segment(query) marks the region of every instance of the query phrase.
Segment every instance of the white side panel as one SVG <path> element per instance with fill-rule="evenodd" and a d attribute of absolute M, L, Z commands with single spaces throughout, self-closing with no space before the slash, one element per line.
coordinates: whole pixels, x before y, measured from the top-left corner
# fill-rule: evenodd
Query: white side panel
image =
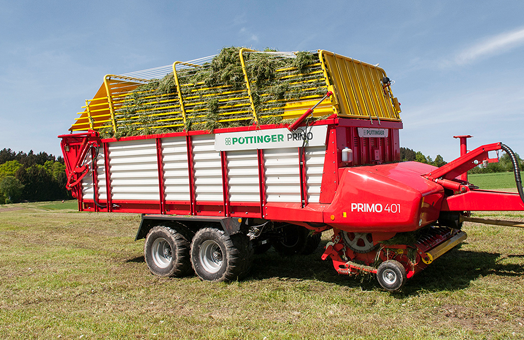
<path fill-rule="evenodd" d="M 264 150 L 264 159 L 267 202 L 296 202 L 300 203 L 300 177 L 298 153 L 298 148 L 285 148 L 281 149 L 274 149 Z"/>
<path fill-rule="evenodd" d="M 165 193 L 166 201 L 190 201 L 190 188 L 188 166 L 187 148 L 186 137 L 162 138 L 163 160 Z"/>
<path fill-rule="evenodd" d="M 202 135 L 192 137 L 194 175 L 195 179 L 195 193 L 197 201 L 223 201 L 222 176 L 220 152 L 214 150 L 214 135 Z"/>
<path fill-rule="evenodd" d="M 98 189 L 98 200 L 105 200 L 107 197 L 106 179 L 105 172 L 105 161 L 103 152 L 102 148 L 101 148 L 97 158 L 97 167 Z M 91 171 L 82 179 L 83 197 L 85 199 L 93 200 L 94 187 L 93 186 L 93 174 Z"/>
<path fill-rule="evenodd" d="M 322 146 L 318 147 L 310 147 L 306 148 L 306 152 L 305 156 L 306 160 L 306 177 L 307 185 L 308 203 L 319 203 L 320 199 L 320 195 L 323 172 L 326 150 L 326 146 Z"/>
<path fill-rule="evenodd" d="M 259 178 L 258 173 L 258 159 L 256 150 L 250 150 L 246 151 L 231 151 L 227 152 L 228 181 L 229 189 L 229 198 L 231 202 L 260 202 Z"/>
<path fill-rule="evenodd" d="M 160 198 L 159 192 L 158 171 L 155 140 L 139 140 L 135 141 L 128 141 L 109 143 L 109 155 L 111 170 L 111 188 L 113 200 L 151 200 L 158 201 Z"/>

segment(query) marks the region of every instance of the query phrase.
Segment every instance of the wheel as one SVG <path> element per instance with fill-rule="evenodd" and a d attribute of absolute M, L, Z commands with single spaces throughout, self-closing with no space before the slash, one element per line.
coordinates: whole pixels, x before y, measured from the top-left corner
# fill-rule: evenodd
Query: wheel
<path fill-rule="evenodd" d="M 269 239 L 267 238 L 263 238 L 259 239 L 256 239 L 252 241 L 253 251 L 254 249 L 254 254 L 263 254 L 268 251 L 271 247 L 271 243 Z"/>
<path fill-rule="evenodd" d="M 282 228 L 279 236 L 272 239 L 271 244 L 280 255 L 286 256 L 298 254 L 302 253 L 306 247 L 307 239 L 309 234 L 309 230 L 303 227 L 295 225 L 290 224 L 283 227 Z"/>
<path fill-rule="evenodd" d="M 222 230 L 211 228 L 203 228 L 198 231 L 193 238 L 191 246 L 191 263 L 195 272 L 202 280 L 209 281 L 231 281 L 240 279 L 247 274 L 252 264 L 253 250 L 250 240 L 246 235 L 241 234 L 237 234 L 230 236 L 226 235 Z"/>
<path fill-rule="evenodd" d="M 355 252 L 360 253 L 366 253 L 378 248 L 379 245 L 373 245 L 372 233 L 358 233 L 342 231 L 342 235 L 345 245 Z"/>
<path fill-rule="evenodd" d="M 144 248 L 144 255 L 146 263 L 150 270 L 153 274 L 161 277 L 174 276 L 180 277 L 191 273 L 191 266 L 189 253 L 190 245 L 188 238 L 181 233 L 171 228 L 162 226 L 156 226 L 151 229 L 146 237 Z"/>
<path fill-rule="evenodd" d="M 402 264 L 397 261 L 393 260 L 389 260 L 380 264 L 377 271 L 377 279 L 379 283 L 385 290 L 390 291 L 395 291 L 401 288 L 405 283 L 407 279 L 406 275 L 406 271 Z"/>
<path fill-rule="evenodd" d="M 308 255 L 313 253 L 317 248 L 321 241 L 321 233 L 317 233 L 312 235 L 308 235 L 306 242 L 305 248 L 302 250 L 301 254 Z"/>

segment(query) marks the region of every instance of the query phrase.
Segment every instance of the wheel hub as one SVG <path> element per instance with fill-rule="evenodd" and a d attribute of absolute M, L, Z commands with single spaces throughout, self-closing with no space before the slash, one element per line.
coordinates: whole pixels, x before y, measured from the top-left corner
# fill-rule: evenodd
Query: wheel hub
<path fill-rule="evenodd" d="M 163 238 L 158 238 L 154 240 L 151 248 L 151 252 L 152 258 L 156 266 L 160 268 L 167 268 L 170 264 L 172 260 L 172 251 L 171 247 L 167 241 Z"/>
<path fill-rule="evenodd" d="M 219 245 L 215 241 L 211 240 L 206 240 L 208 241 L 203 242 L 200 248 L 199 255 L 200 262 L 206 271 L 211 273 L 215 273 L 219 271 L 222 267 L 223 263 L 223 254 L 221 249 Z"/>
<path fill-rule="evenodd" d="M 215 249 L 212 254 L 212 258 L 213 262 L 218 263 L 220 263 L 222 260 L 222 254 L 220 250 L 221 249 Z"/>
<path fill-rule="evenodd" d="M 393 284 L 396 280 L 396 275 L 394 271 L 392 270 L 385 270 L 383 274 L 383 280 L 388 284 Z"/>

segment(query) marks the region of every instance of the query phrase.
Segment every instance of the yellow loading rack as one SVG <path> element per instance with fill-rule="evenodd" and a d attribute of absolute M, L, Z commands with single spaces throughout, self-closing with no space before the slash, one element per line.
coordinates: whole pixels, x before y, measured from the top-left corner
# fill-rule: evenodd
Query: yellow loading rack
<path fill-rule="evenodd" d="M 260 52 L 243 48 L 238 54 L 242 67 L 244 85 L 240 87 L 225 84 L 210 86 L 203 81 L 191 82 L 189 77 L 201 68 L 209 67 L 208 63 L 201 65 L 195 63 L 175 62 L 172 66 L 172 71 L 163 80 L 113 75 L 106 75 L 103 83 L 93 99 L 87 100 L 83 111 L 72 126 L 70 131 L 100 130 L 107 133 L 126 135 L 129 131 L 146 130 L 147 134 L 157 132 L 207 129 L 214 126 L 261 124 L 292 120 L 297 118 L 317 102 L 329 90 L 335 94 L 316 108 L 314 115 L 317 119 L 335 114 L 340 117 L 379 120 L 400 121 L 400 107 L 390 88 L 385 71 L 377 66 L 322 50 L 314 54 L 316 60 L 300 70 L 296 67 L 286 67 L 277 69 L 271 82 L 273 87 L 255 91 L 257 80 L 246 71 L 251 61 L 248 54 L 261 53 L 271 58 L 288 58 L 296 56 L 290 53 Z M 161 83 L 171 82 L 172 86 L 165 86 Z M 282 91 L 275 96 L 274 89 Z"/>

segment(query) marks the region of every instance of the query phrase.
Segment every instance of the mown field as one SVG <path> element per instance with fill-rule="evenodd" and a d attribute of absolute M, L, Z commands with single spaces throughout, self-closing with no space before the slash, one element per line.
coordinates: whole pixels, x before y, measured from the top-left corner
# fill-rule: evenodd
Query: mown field
<path fill-rule="evenodd" d="M 229 284 L 202 282 L 196 276 L 174 279 L 165 279 L 152 276 L 147 269 L 143 256 L 143 240 L 135 242 L 134 238 L 139 222 L 138 215 L 75 212 L 75 202 L 57 203 L 50 202 L 0 206 L 0 338 L 9 339 L 322 339 L 524 339 L 524 230 L 468 224 L 464 227 L 469 239 L 460 247 L 438 259 L 426 270 L 409 281 L 400 294 L 382 291 L 375 280 L 367 277 L 350 277 L 337 275 L 330 262 L 320 260 L 322 249 L 309 256 L 282 258 L 272 250 L 256 257 L 252 273 L 246 280 Z M 501 215 L 524 222 L 524 212 Z M 322 246 L 330 236 L 324 233 Z M 499 214 L 484 213 L 491 217 Z"/>

